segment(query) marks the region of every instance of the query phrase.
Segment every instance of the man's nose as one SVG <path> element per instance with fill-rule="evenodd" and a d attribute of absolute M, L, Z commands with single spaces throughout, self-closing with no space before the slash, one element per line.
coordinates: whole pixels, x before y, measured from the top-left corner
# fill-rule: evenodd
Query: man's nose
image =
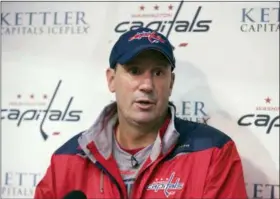
<path fill-rule="evenodd" d="M 140 85 L 139 88 L 141 91 L 148 93 L 153 91 L 153 87 L 154 87 L 153 81 L 152 74 L 148 73 L 145 73 L 141 79 Z"/>

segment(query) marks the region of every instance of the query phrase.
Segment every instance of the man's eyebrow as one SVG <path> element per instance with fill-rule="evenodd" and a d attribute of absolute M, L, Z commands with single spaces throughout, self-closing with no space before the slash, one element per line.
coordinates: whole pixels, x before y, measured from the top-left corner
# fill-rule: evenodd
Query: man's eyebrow
<path fill-rule="evenodd" d="M 159 60 L 157 64 L 159 64 L 165 66 L 170 66 L 171 65 L 169 61 L 165 60 L 160 60 L 160 62 Z"/>
<path fill-rule="evenodd" d="M 123 65 L 126 67 L 129 67 L 137 65 L 137 62 L 129 62 Z"/>

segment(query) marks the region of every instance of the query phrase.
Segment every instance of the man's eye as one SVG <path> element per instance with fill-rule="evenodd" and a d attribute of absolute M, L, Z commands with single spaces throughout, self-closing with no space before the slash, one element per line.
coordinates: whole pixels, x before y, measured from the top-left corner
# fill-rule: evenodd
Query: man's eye
<path fill-rule="evenodd" d="M 163 74 L 162 71 L 159 70 L 154 72 L 155 74 L 155 76 L 161 76 Z"/>
<path fill-rule="evenodd" d="M 133 67 L 129 69 L 129 72 L 134 75 L 141 73 L 140 72 L 139 68 L 137 67 Z"/>

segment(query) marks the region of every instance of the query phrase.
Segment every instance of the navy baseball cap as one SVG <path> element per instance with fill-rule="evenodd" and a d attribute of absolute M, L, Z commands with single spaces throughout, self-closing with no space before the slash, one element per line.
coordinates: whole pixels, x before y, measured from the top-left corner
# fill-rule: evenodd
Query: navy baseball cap
<path fill-rule="evenodd" d="M 173 71 L 175 67 L 175 58 L 173 52 L 173 47 L 169 41 L 165 36 L 160 33 L 148 28 L 139 28 L 137 29 L 128 31 L 119 37 L 119 38 L 112 48 L 109 60 L 110 64 L 110 68 L 115 68 L 118 63 L 123 65 L 131 60 L 141 52 L 145 50 L 149 50 L 151 49 L 156 50 L 160 52 L 167 58 L 170 63 Z"/>

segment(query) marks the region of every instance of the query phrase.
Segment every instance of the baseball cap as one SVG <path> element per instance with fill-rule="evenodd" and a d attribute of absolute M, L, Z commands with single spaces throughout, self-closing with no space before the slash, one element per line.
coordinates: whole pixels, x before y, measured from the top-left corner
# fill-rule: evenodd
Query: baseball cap
<path fill-rule="evenodd" d="M 125 64 L 131 60 L 140 53 L 145 50 L 149 50 L 151 49 L 156 50 L 160 52 L 167 58 L 170 63 L 173 71 L 175 67 L 175 58 L 173 52 L 173 47 L 169 41 L 164 35 L 149 28 L 140 28 L 132 30 L 126 32 L 122 35 L 119 38 L 112 48 L 109 60 L 110 64 L 110 68 L 115 68 L 117 63 L 121 64 Z"/>

